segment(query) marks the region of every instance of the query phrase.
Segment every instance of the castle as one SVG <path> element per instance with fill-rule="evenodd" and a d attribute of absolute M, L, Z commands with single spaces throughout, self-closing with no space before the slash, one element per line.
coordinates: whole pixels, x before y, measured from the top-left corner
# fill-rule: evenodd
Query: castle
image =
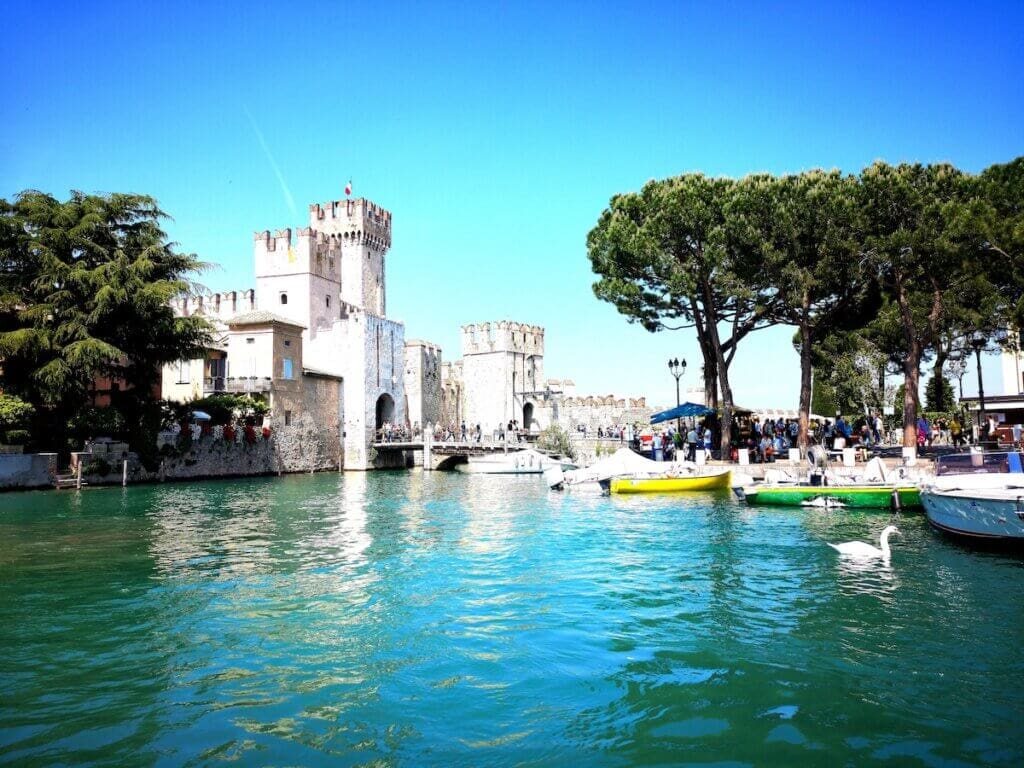
<path fill-rule="evenodd" d="M 461 360 L 442 364 L 440 423 L 447 425 L 467 424 L 472 429 L 479 424 L 483 433 L 490 435 L 515 421 L 521 430 L 535 433 L 555 423 L 571 431 L 582 426 L 590 434 L 596 434 L 597 428 L 649 420 L 651 412 L 643 398 L 578 397 L 572 380 L 544 379 L 545 329 L 539 326 L 510 321 L 497 321 L 463 326 L 461 330 Z"/>
<path fill-rule="evenodd" d="M 647 420 L 650 413 L 642 399 L 628 401 L 611 397 L 577 397 L 572 381 L 544 379 L 544 328 L 508 320 L 471 324 L 461 328 L 461 359 L 445 364 L 440 346 L 421 340 L 405 341 L 403 324 L 386 318 L 385 257 L 391 245 L 392 213 L 363 198 L 310 205 L 308 227 L 255 232 L 253 249 L 256 289 L 183 297 L 173 304 L 179 316 L 202 315 L 215 327 L 215 337 L 204 358 L 165 366 L 162 377 L 163 396 L 183 402 L 217 393 L 252 393 L 269 403 L 268 421 L 277 434 L 279 467 L 286 472 L 341 468 L 363 470 L 407 459 L 400 453 L 371 450 L 385 424 L 409 427 L 413 436 L 429 425 L 480 427 L 488 436 L 502 431 L 510 422 L 533 434 L 556 422 L 572 430 L 581 425 L 596 434 L 597 427 Z"/>
<path fill-rule="evenodd" d="M 348 199 L 309 206 L 309 227 L 258 232 L 254 235 L 255 290 L 186 297 L 175 302 L 175 311 L 182 315 L 201 314 L 217 328 L 216 341 L 203 360 L 185 361 L 163 369 L 163 396 L 181 401 L 219 392 L 251 392 L 267 398 L 271 424 L 279 428 L 304 427 L 308 442 L 314 439 L 322 468 L 368 469 L 373 463 L 370 448 L 376 433 L 385 423 L 406 423 L 404 391 L 404 325 L 386 318 L 385 256 L 391 245 L 391 213 L 366 199 Z M 298 468 L 305 469 L 310 445 L 304 446 Z"/>

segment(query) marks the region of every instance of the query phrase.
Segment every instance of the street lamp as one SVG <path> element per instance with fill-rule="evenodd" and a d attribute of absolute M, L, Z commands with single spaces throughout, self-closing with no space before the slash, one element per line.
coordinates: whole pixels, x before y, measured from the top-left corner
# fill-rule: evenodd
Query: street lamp
<path fill-rule="evenodd" d="M 985 346 L 987 342 L 987 337 L 980 331 L 975 331 L 971 337 L 970 342 L 975 351 L 978 379 L 979 405 L 978 431 L 979 437 L 979 443 L 983 442 L 982 431 L 984 429 L 985 415 L 985 406 L 981 362 L 981 351 Z"/>
<path fill-rule="evenodd" d="M 677 359 L 668 359 L 668 365 L 671 375 L 673 375 L 676 381 L 677 409 L 680 404 L 680 397 L 679 380 L 685 373 L 687 363 L 685 358 L 681 360 Z M 677 432 L 681 432 L 681 418 L 677 417 Z"/>

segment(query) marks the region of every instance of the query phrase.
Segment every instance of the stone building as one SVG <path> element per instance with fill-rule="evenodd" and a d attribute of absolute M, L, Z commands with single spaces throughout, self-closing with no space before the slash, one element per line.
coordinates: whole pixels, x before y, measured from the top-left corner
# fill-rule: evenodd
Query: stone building
<path fill-rule="evenodd" d="M 441 379 L 442 357 L 440 347 L 427 341 L 411 340 L 405 343 L 405 362 L 404 381 L 407 421 L 415 433 L 425 424 L 437 424 L 441 418 Z"/>
<path fill-rule="evenodd" d="M 252 392 L 268 399 L 271 423 L 280 428 L 302 425 L 320 442 L 314 448 L 324 456 L 337 455 L 337 463 L 348 469 L 367 469 L 372 465 L 370 447 L 377 430 L 386 422 L 401 424 L 406 421 L 404 390 L 404 325 L 386 318 L 385 256 L 391 244 L 391 213 L 366 199 L 348 199 L 310 206 L 308 227 L 258 232 L 254 238 L 255 290 L 186 297 L 174 305 L 181 315 L 201 314 L 217 328 L 215 343 L 203 360 L 185 361 L 163 369 L 164 397 L 181 400 L 222 392 Z"/>
<path fill-rule="evenodd" d="M 498 321 L 463 326 L 461 335 L 462 359 L 442 365 L 441 424 L 460 425 L 463 421 L 470 427 L 480 424 L 484 434 L 490 434 L 514 420 L 526 431 L 537 432 L 552 424 L 558 424 L 574 433 L 581 425 L 591 434 L 596 434 L 598 428 L 648 422 L 651 412 L 643 398 L 629 399 L 610 396 L 578 396 L 573 380 L 544 379 L 544 328 L 511 321 Z"/>

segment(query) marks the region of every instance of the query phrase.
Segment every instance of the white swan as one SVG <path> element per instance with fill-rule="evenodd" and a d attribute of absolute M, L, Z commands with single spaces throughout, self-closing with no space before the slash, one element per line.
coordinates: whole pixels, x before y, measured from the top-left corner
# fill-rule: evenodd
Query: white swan
<path fill-rule="evenodd" d="M 827 544 L 841 554 L 859 558 L 873 558 L 880 557 L 888 560 L 891 552 L 888 541 L 891 534 L 900 534 L 899 530 L 894 526 L 890 525 L 883 529 L 880 539 L 880 548 L 858 541 L 854 541 L 837 544 Z"/>

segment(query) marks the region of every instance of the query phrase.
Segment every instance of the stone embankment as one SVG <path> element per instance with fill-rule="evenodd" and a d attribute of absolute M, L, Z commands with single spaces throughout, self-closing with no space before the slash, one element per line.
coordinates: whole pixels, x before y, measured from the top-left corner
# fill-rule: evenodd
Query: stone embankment
<path fill-rule="evenodd" d="M 163 433 L 160 443 L 160 458 L 147 469 L 126 444 L 103 441 L 86 446 L 86 450 L 72 454 L 71 471 L 60 481 L 63 487 L 75 487 L 81 466 L 81 485 L 106 485 L 214 478 L 238 477 L 337 470 L 342 467 L 340 441 L 324 439 L 323 432 L 309 421 L 300 420 L 297 424 L 277 428 L 266 436 L 259 427 L 247 435 L 244 429 L 226 433 L 220 426 L 205 434 L 197 427 L 184 439 L 181 434 Z M 59 478 L 56 454 L 0 454 L 0 490 L 25 490 L 57 487 Z"/>

